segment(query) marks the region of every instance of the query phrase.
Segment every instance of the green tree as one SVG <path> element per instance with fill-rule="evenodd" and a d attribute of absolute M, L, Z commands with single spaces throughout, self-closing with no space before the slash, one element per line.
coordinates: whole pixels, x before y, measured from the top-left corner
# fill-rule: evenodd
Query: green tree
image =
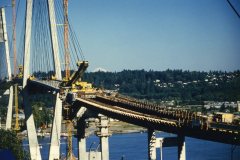
<path fill-rule="evenodd" d="M 0 129 L 0 149 L 4 149 L 11 150 L 13 154 L 17 160 L 26 160 L 30 159 L 29 154 L 25 151 L 23 150 L 22 145 L 22 141 L 18 138 L 16 133 L 12 131 Z"/>
<path fill-rule="evenodd" d="M 45 125 L 51 122 L 52 120 L 52 118 L 50 110 L 46 108 L 45 104 L 41 102 L 35 102 L 35 104 L 31 107 L 33 107 L 33 111 L 34 119 L 37 129 L 38 128 L 45 124 Z"/>

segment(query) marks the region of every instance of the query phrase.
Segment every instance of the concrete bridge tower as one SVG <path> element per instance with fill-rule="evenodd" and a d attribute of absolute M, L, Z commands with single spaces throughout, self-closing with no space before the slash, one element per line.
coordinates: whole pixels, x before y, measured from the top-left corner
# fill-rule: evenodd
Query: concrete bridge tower
<path fill-rule="evenodd" d="M 5 10 L 4 8 L 0 8 L 0 43 L 4 43 L 5 53 L 7 67 L 7 71 L 8 81 L 11 81 L 12 77 L 10 61 L 9 47 L 8 42 L 7 27 L 6 23 Z M 11 129 L 12 119 L 13 100 L 13 89 L 12 85 L 9 89 L 9 99 L 7 113 L 6 125 L 6 129 Z"/>
<path fill-rule="evenodd" d="M 23 77 L 23 102 L 24 108 L 25 118 L 27 129 L 29 144 L 30 156 L 32 160 L 41 160 L 40 148 L 39 147 L 36 130 L 34 121 L 33 117 L 32 108 L 30 105 L 29 99 L 29 95 L 27 87 L 27 81 L 29 77 L 30 73 L 30 61 L 31 43 L 31 39 L 32 19 L 32 14 L 33 4 L 33 0 L 27 0 L 26 3 L 27 3 L 26 6 L 25 25 L 25 32 L 24 53 L 23 72 L 24 70 Z"/>

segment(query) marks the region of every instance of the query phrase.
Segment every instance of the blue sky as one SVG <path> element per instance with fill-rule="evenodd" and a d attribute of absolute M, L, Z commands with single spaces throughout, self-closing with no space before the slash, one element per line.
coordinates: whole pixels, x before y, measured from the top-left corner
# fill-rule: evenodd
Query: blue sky
<path fill-rule="evenodd" d="M 69 9 L 70 19 L 78 37 L 86 59 L 90 62 L 89 72 L 95 69 L 93 68 L 101 67 L 111 71 L 120 71 L 124 69 L 151 69 L 156 70 L 177 69 L 203 71 L 216 70 L 231 71 L 240 69 L 240 20 L 229 6 L 226 0 L 136 0 L 69 0 Z M 231 1 L 240 13 L 240 0 L 231 0 Z M 1 4 L 7 1 L 3 0 Z"/>
<path fill-rule="evenodd" d="M 86 59 L 90 60 L 91 68 L 102 67 L 112 71 L 126 69 L 144 69 L 163 70 L 168 69 L 201 70 L 233 70 L 240 69 L 240 44 L 240 20 L 235 14 L 225 0 L 180 0 L 105 0 L 72 0 L 70 4 L 70 14 L 75 16 L 71 18 L 74 23 L 74 27 L 80 38 L 81 45 L 85 54 Z M 232 0 L 232 3 L 240 10 L 240 1 L 236 1 Z"/>

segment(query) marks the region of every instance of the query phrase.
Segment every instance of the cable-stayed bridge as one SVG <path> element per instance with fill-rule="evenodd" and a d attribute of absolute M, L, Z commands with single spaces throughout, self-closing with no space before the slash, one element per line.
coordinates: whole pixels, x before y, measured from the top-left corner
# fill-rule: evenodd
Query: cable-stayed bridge
<path fill-rule="evenodd" d="M 225 128 L 219 127 L 218 122 L 214 122 L 210 121 L 205 117 L 193 112 L 182 109 L 169 108 L 152 103 L 142 101 L 116 94 L 109 95 L 103 89 L 95 90 L 91 84 L 80 80 L 88 66 L 88 62 L 84 58 L 82 51 L 68 17 L 68 0 L 59 1 L 49 0 L 45 0 L 44 3 L 36 0 L 27 0 L 23 34 L 18 52 L 18 56 L 19 72 L 12 75 L 10 65 L 8 44 L 5 15 L 4 9 L 1 10 L 1 18 L 0 39 L 3 44 L 6 63 L 6 69 L 8 80 L 13 84 L 9 90 L 9 102 L 6 129 L 11 129 L 11 123 L 13 100 L 15 98 L 15 109 L 18 110 L 17 97 L 20 88 L 23 98 L 23 103 L 29 143 L 29 147 L 31 159 L 41 159 L 40 149 L 39 147 L 32 109 L 28 98 L 33 94 L 42 93 L 55 94 L 54 118 L 51 133 L 51 139 L 49 153 L 49 160 L 60 159 L 60 145 L 61 125 L 63 120 L 67 121 L 68 137 L 68 146 L 67 159 L 75 159 L 72 150 L 72 119 L 78 119 L 77 127 L 78 131 L 77 135 L 79 152 L 78 159 L 83 160 L 87 159 L 86 140 L 85 130 L 86 124 L 85 120 L 91 117 L 95 117 L 99 118 L 99 132 L 96 133 L 100 138 L 101 147 L 100 151 L 96 153 L 96 159 L 109 160 L 109 148 L 108 144 L 109 130 L 109 122 L 108 118 L 116 119 L 144 127 L 148 129 L 148 139 L 149 159 L 153 160 L 156 159 L 156 149 L 160 146 L 166 145 L 171 142 L 178 147 L 178 159 L 182 160 L 186 159 L 185 136 L 218 142 L 236 145 L 240 145 L 240 130 L 231 124 L 225 124 Z M 155 131 L 162 131 L 176 134 L 178 136 L 170 140 L 160 141 L 155 135 Z M 16 131 L 20 127 L 15 124 Z"/>

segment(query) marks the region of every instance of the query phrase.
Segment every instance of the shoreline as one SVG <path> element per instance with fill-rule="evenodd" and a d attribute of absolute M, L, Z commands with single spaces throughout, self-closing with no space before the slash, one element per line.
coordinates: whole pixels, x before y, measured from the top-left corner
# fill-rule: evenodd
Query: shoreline
<path fill-rule="evenodd" d="M 125 134 L 138 133 L 142 133 L 147 132 L 147 129 L 142 127 L 131 124 L 125 122 L 119 121 L 113 121 L 109 122 L 110 125 L 109 130 L 110 136 L 113 135 Z M 98 129 L 95 122 L 91 122 L 87 128 L 86 127 L 85 133 L 86 137 L 92 136 L 97 134 L 94 133 L 98 131 Z M 47 131 L 42 132 L 44 133 L 39 133 L 38 131 L 38 137 L 50 137 L 51 132 Z M 25 131 L 18 133 L 18 137 L 21 139 L 23 139 L 27 138 L 27 134 L 26 129 Z M 61 137 L 67 137 L 67 133 L 62 131 L 61 133 Z M 74 129 L 72 135 L 76 137 L 77 136 L 77 132 L 76 129 Z"/>

